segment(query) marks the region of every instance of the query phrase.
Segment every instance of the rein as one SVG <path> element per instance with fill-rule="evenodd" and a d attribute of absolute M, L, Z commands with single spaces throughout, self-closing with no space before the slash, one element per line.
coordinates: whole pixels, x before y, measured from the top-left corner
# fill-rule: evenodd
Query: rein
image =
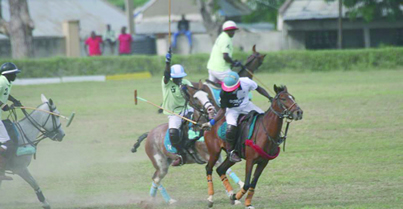
<path fill-rule="evenodd" d="M 41 133 L 36 140 L 33 141 L 33 142 L 29 140 L 22 128 L 18 123 L 15 123 L 17 127 L 22 134 L 22 137 L 23 141 L 29 142 L 18 146 L 24 146 L 28 144 L 30 144 L 36 147 L 43 139 L 47 138 L 51 138 L 57 135 L 57 131 L 61 126 L 61 124 L 57 125 L 56 120 L 56 116 L 52 114 L 49 114 L 47 118 L 43 124 L 39 124 L 31 115 L 33 113 L 29 114 L 25 109 L 21 109 L 25 116 L 36 129 Z M 48 131 L 45 127 L 45 126 L 51 117 L 52 119 L 53 129 Z M 48 106 L 51 113 L 53 113 L 53 112 L 56 108 L 53 109 L 49 104 L 50 103 L 46 103 Z M 13 112 L 16 122 L 17 118 L 15 112 Z"/>

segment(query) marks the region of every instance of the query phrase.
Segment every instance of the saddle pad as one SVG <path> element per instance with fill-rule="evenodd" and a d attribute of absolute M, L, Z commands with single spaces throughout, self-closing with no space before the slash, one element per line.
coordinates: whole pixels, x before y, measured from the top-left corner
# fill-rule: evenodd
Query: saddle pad
<path fill-rule="evenodd" d="M 217 135 L 222 139 L 225 141 L 226 138 L 227 122 L 224 122 L 219 128 L 217 132 Z M 259 115 L 255 115 L 254 114 L 253 119 L 251 122 L 248 134 L 248 139 L 250 139 L 253 133 L 255 125 L 256 120 L 258 116 Z M 239 124 L 243 122 L 245 116 L 241 116 L 238 122 L 238 124 Z M 239 129 L 238 132 L 239 134 Z"/>
<path fill-rule="evenodd" d="M 165 147 L 168 152 L 176 154 L 177 152 L 176 148 L 171 144 L 169 134 L 169 129 L 167 129 L 164 139 L 164 145 Z M 198 132 L 196 132 L 191 129 L 188 131 L 188 135 L 189 139 L 194 139 L 198 138 L 198 141 L 204 141 L 204 136 L 200 137 L 200 133 Z"/>
<path fill-rule="evenodd" d="M 212 93 L 212 95 L 218 106 L 220 106 L 220 95 L 221 89 L 218 89 L 207 83 L 203 83 L 206 85 L 207 85 Z"/>
<path fill-rule="evenodd" d="M 19 146 L 17 149 L 16 155 L 18 156 L 27 155 L 32 155 L 36 153 L 36 148 L 31 145 L 27 145 L 23 146 Z"/>

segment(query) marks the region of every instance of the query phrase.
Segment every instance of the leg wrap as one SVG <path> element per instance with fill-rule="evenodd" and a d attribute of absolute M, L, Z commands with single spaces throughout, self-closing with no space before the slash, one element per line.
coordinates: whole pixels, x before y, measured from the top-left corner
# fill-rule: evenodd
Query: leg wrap
<path fill-rule="evenodd" d="M 229 175 L 236 184 L 238 184 L 240 180 L 238 176 L 233 172 L 231 172 L 233 171 L 229 168 L 226 173 L 228 174 L 226 175 Z"/>
<path fill-rule="evenodd" d="M 45 200 L 45 198 L 41 190 L 42 189 L 39 189 L 35 191 L 36 194 L 38 199 L 40 202 L 44 202 Z"/>
<path fill-rule="evenodd" d="M 155 197 L 157 193 L 158 189 L 158 187 L 153 181 L 152 184 L 150 191 L 150 195 L 151 197 Z"/>
<path fill-rule="evenodd" d="M 237 200 L 240 200 L 246 192 L 243 187 L 236 195 L 237 196 L 235 196 Z"/>
<path fill-rule="evenodd" d="M 208 190 L 208 195 L 214 195 L 214 190 L 213 186 L 212 175 L 207 175 Z"/>
<path fill-rule="evenodd" d="M 230 193 L 234 192 L 233 191 L 233 189 L 229 182 L 229 181 L 225 174 L 224 174 L 220 176 L 221 180 L 223 183 L 224 187 L 225 187 L 227 192 Z"/>
<path fill-rule="evenodd" d="M 254 193 L 254 188 L 250 187 L 248 191 L 247 198 L 246 196 L 245 202 L 245 206 L 250 206 L 251 204 Z"/>
<path fill-rule="evenodd" d="M 164 200 L 165 200 L 168 204 L 171 199 L 165 188 L 161 185 L 158 187 L 158 189 L 160 192 Z"/>

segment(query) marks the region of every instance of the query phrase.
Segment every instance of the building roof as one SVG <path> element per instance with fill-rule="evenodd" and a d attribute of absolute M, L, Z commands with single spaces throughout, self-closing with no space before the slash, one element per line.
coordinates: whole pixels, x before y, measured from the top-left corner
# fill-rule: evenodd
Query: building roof
<path fill-rule="evenodd" d="M 283 16 L 283 20 L 287 21 L 288 20 L 300 20 L 315 19 L 338 18 L 338 1 L 313 0 L 292 0 L 292 2 L 286 2 L 289 3 L 287 8 L 282 8 Z M 343 6 L 343 17 L 345 17 L 348 10 L 347 8 Z"/>
<path fill-rule="evenodd" d="M 323 19 L 338 18 L 339 14 L 339 2 L 336 0 L 332 1 L 318 0 L 287 0 L 279 10 L 283 17 L 283 21 L 292 20 L 298 20 L 319 19 Z M 348 17 L 349 9 L 343 5 L 342 8 L 342 18 Z M 403 12 L 403 5 L 401 5 L 400 8 Z M 386 10 L 385 13 L 382 15 L 386 15 Z"/>
<path fill-rule="evenodd" d="M 64 37 L 62 26 L 62 22 L 69 20 L 80 20 L 80 38 L 88 37 L 92 31 L 96 31 L 97 34 L 101 35 L 106 29 L 106 24 L 110 24 L 113 30 L 115 30 L 118 35 L 122 26 L 127 26 L 127 20 L 125 14 L 119 9 L 103 0 L 28 0 L 29 11 L 35 25 L 33 32 L 34 37 L 42 36 L 49 37 Z M 7 22 L 10 18 L 8 1 L 1 1 L 3 16 Z M 6 36 L 2 35 L 3 39 Z"/>
<path fill-rule="evenodd" d="M 228 18 L 246 15 L 250 14 L 252 12 L 250 8 L 248 6 L 237 0 L 220 0 L 218 3 L 220 7 L 220 11 L 219 12 L 221 16 L 230 17 Z"/>

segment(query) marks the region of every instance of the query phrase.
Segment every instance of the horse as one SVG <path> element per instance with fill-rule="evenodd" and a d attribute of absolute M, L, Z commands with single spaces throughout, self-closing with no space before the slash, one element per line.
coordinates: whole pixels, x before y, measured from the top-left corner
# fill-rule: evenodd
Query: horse
<path fill-rule="evenodd" d="M 62 141 L 65 134 L 63 130 L 58 116 L 46 113 L 46 111 L 59 115 L 59 112 L 51 99 L 48 100 L 43 94 L 41 96 L 42 104 L 37 107 L 38 111 L 35 110 L 29 114 L 26 113 L 26 117 L 14 123 L 15 130 L 17 131 L 18 141 L 18 148 L 22 147 L 31 146 L 35 147 L 39 141 L 47 137 L 54 141 Z M 36 194 L 44 209 L 51 209 L 50 205 L 47 201 L 37 182 L 28 170 L 28 166 L 30 165 L 34 153 L 25 153 L 19 156 L 16 154 L 9 158 L 6 166 L 6 170 L 18 175 L 28 183 L 32 187 Z M 36 139 L 40 132 L 43 136 L 41 139 L 37 140 Z M 1 187 L 1 180 L 0 185 Z"/>
<path fill-rule="evenodd" d="M 282 86 L 278 87 L 274 84 L 274 90 L 276 94 L 269 109 L 263 114 L 255 118 L 255 125 L 253 132 L 249 132 L 249 128 L 242 133 L 248 132 L 252 134 L 242 134 L 242 138 L 248 138 L 244 143 L 248 146 L 243 147 L 242 158 L 246 160 L 246 173 L 244 185 L 240 191 L 235 194 L 225 174 L 226 170 L 235 164 L 227 157 L 221 165 L 216 170 L 222 181 L 227 191 L 230 195 L 230 201 L 233 205 L 235 200 L 239 200 L 248 192 L 245 202 L 245 208 L 250 209 L 254 208 L 251 203 L 258 180 L 261 174 L 269 161 L 275 159 L 279 154 L 280 150 L 279 146 L 286 138 L 289 123 L 293 120 L 301 120 L 304 113 L 295 101 L 295 97 L 289 93 L 286 86 Z M 213 166 L 221 155 L 221 150 L 225 150 L 225 141 L 218 136 L 218 131 L 220 127 L 224 122 L 226 118 L 223 118 L 213 126 L 211 130 L 204 132 L 205 142 L 210 155 L 209 161 L 206 166 L 206 173 L 208 181 L 208 207 L 212 208 L 214 203 L 213 198 L 214 193 L 212 177 Z M 285 135 L 281 138 L 281 132 L 284 119 L 288 120 Z M 257 164 L 254 174 L 252 182 L 251 181 L 252 171 L 254 164 Z M 239 124 L 239 129 L 243 128 Z"/>
<path fill-rule="evenodd" d="M 164 200 L 169 204 L 173 204 L 178 201 L 172 198 L 171 198 L 167 191 L 161 182 L 168 172 L 168 170 L 173 160 L 177 158 L 176 154 L 169 152 L 166 148 L 164 140 L 168 129 L 168 123 L 164 123 L 156 127 L 149 132 L 142 134 L 138 139 L 131 150 L 134 153 L 140 145 L 143 140 L 146 139 L 145 150 L 155 169 L 155 171 L 152 177 L 152 184 L 150 190 L 150 194 L 151 198 L 155 198 L 159 190 Z M 206 93 L 201 91 L 188 93 L 187 92 L 195 89 L 190 87 L 185 90 L 184 96 L 191 106 L 195 107 L 193 117 L 198 123 L 206 122 L 210 118 L 212 118 L 215 111 L 215 109 L 209 100 Z M 196 157 L 200 157 L 202 159 L 197 160 L 188 154 L 187 159 L 185 164 L 191 164 L 196 163 L 201 164 L 205 164 L 209 157 L 208 151 L 204 141 L 193 140 L 189 143 L 193 143 Z M 236 183 L 242 188 L 244 183 L 243 183 L 235 173 L 228 169 L 227 173 L 233 180 Z M 193 126 L 193 131 L 198 132 L 201 130 L 199 126 Z M 190 94 L 194 96 L 196 99 L 189 100 L 186 96 Z M 217 167 L 222 161 L 220 156 L 216 161 Z M 186 127 L 188 127 L 188 122 L 186 121 L 182 124 Z M 240 204 L 240 202 L 236 200 L 235 204 Z M 199 104 L 198 101 L 202 101 Z M 202 160 L 202 162 L 198 161 Z"/>

